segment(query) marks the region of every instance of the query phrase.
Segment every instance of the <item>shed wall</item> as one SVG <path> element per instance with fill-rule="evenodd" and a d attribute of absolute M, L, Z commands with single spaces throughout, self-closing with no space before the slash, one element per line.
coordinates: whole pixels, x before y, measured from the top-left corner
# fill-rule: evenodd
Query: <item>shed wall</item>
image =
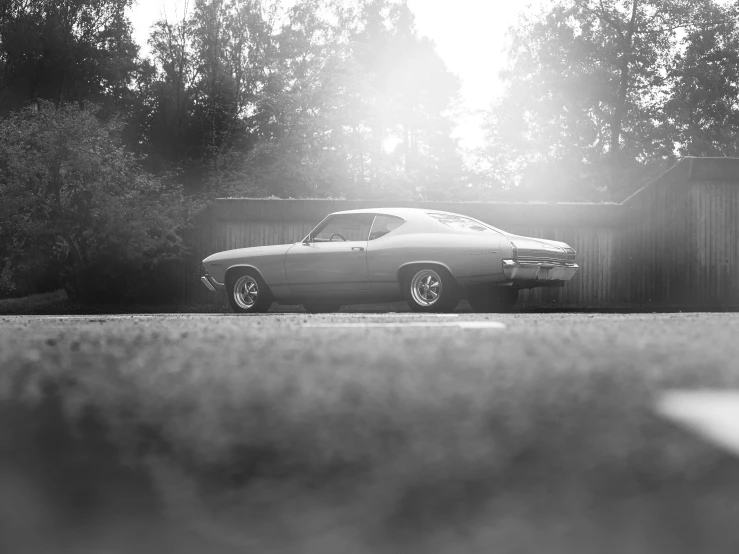
<path fill-rule="evenodd" d="M 689 254 L 685 270 L 688 290 L 694 293 L 689 297 L 691 305 L 739 305 L 739 187 L 737 182 L 695 182 L 689 190 L 688 203 L 690 214 L 691 232 L 689 241 L 690 247 L 684 251 Z"/>
<path fill-rule="evenodd" d="M 727 308 L 739 305 L 739 159 L 688 159 L 684 160 L 621 204 L 540 204 L 396 202 L 329 200 L 220 199 L 200 215 L 198 227 L 189 235 L 191 254 L 182 269 L 187 274 L 186 302 L 193 304 L 213 299 L 198 280 L 201 273 L 200 260 L 213 252 L 242 247 L 298 242 L 328 213 L 361 208 L 400 206 L 438 209 L 469 215 L 512 233 L 564 241 L 576 249 L 581 269 L 564 288 L 539 289 L 521 292 L 521 305 L 580 309 Z"/>

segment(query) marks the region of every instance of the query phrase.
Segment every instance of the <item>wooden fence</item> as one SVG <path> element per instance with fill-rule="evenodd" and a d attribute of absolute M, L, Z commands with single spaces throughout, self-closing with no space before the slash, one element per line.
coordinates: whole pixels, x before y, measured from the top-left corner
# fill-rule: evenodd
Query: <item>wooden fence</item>
<path fill-rule="evenodd" d="M 564 288 L 537 289 L 522 292 L 520 305 L 528 306 L 586 309 L 739 309 L 739 158 L 686 158 L 621 204 L 567 204 L 399 202 L 327 200 L 219 199 L 199 216 L 197 226 L 188 236 L 191 255 L 183 267 L 183 300 L 190 305 L 213 300 L 199 280 L 202 271 L 200 261 L 212 252 L 241 247 L 298 242 L 328 213 L 347 209 L 400 206 L 441 209 L 471 216 L 513 233 L 565 241 L 576 249 L 581 269 Z"/>

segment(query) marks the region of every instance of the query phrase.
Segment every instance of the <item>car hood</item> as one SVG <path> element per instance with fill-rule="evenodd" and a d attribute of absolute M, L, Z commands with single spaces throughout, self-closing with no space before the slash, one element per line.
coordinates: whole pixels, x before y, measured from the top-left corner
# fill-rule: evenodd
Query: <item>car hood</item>
<path fill-rule="evenodd" d="M 277 256 L 284 255 L 294 244 L 286 244 L 284 245 L 277 245 L 250 247 L 228 250 L 216 253 L 209 256 L 203 260 L 203 264 L 215 263 L 237 259 L 243 259 L 268 256 Z"/>

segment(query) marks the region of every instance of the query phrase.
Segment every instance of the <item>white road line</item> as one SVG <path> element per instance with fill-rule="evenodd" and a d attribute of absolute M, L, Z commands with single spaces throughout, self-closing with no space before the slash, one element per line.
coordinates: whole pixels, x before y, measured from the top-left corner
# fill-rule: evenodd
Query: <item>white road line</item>
<path fill-rule="evenodd" d="M 350 316 L 373 317 L 404 317 L 409 318 L 413 317 L 436 318 L 455 318 L 459 317 L 459 314 L 440 313 L 428 313 L 406 312 L 369 312 L 365 313 L 361 312 L 338 312 L 334 314 L 324 314 L 330 316 Z"/>
<path fill-rule="evenodd" d="M 301 326 L 305 328 L 406 328 L 410 327 L 419 328 L 442 327 L 450 327 L 464 329 L 502 329 L 506 328 L 505 324 L 493 321 L 456 321 L 446 322 L 440 321 L 418 322 L 399 321 L 391 322 L 362 322 L 326 323 L 306 323 Z"/>
<path fill-rule="evenodd" d="M 727 451 L 739 456 L 739 390 L 726 391 L 698 390 L 694 391 L 682 390 L 675 390 L 664 393 L 656 404 L 656 410 L 659 415 L 684 427 L 696 434 L 708 442 Z"/>
<path fill-rule="evenodd" d="M 490 321 L 463 321 L 458 323 L 458 326 L 465 329 L 490 328 L 505 329 L 506 325 L 500 322 Z"/>

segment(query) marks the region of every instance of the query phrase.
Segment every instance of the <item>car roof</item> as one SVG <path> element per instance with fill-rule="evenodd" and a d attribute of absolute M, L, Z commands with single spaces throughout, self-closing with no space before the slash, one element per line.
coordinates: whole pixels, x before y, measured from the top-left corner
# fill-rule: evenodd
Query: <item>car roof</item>
<path fill-rule="evenodd" d="M 411 208 L 403 208 L 405 207 L 395 208 L 391 207 L 387 208 L 371 208 L 350 210 L 335 212 L 330 215 L 361 214 L 366 214 L 387 215 L 399 217 L 406 219 L 410 219 L 422 217 L 428 213 L 436 213 L 454 215 L 461 215 L 456 213 L 442 211 L 433 209 Z"/>

